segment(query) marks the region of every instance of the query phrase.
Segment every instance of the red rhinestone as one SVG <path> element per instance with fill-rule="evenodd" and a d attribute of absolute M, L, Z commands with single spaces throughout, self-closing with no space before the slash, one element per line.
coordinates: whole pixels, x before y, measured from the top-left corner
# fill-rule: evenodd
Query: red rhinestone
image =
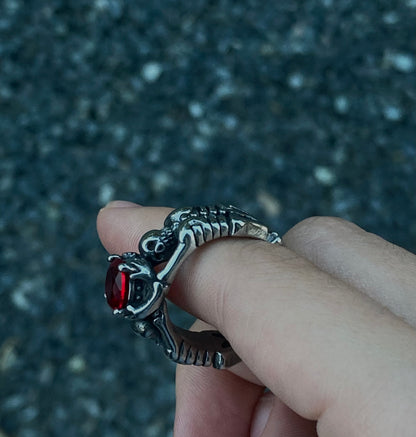
<path fill-rule="evenodd" d="M 111 262 L 107 272 L 106 280 L 105 285 L 105 294 L 107 302 L 112 309 L 121 309 L 126 307 L 128 299 L 129 289 L 129 276 L 127 273 L 121 272 L 118 269 L 119 264 L 123 262 L 121 259 L 116 259 Z"/>

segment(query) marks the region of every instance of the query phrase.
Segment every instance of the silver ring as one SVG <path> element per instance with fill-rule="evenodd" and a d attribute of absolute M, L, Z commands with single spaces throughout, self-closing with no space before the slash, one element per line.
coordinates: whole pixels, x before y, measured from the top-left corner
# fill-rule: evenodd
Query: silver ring
<path fill-rule="evenodd" d="M 169 318 L 165 298 L 178 270 L 186 258 L 197 248 L 210 241 L 224 237 L 245 237 L 263 240 L 273 244 L 281 244 L 281 240 L 276 232 L 269 232 L 268 228 L 247 213 L 233 206 L 214 206 L 177 208 L 168 215 L 161 230 L 153 230 L 146 233 L 139 242 L 139 253 L 127 252 L 120 255 L 110 255 L 105 287 L 105 296 L 114 314 L 132 320 L 133 330 L 144 337 L 152 339 L 163 348 L 165 354 L 175 363 L 202 366 L 212 366 L 218 369 L 228 368 L 241 360 L 222 334 L 214 330 L 198 332 L 193 332 L 174 325 Z M 163 263 L 163 268 L 158 271 L 154 268 Z"/>

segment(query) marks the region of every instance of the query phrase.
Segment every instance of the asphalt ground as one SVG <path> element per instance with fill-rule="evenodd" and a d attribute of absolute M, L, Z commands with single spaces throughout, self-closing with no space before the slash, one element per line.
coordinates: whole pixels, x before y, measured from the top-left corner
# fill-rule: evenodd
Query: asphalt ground
<path fill-rule="evenodd" d="M 114 319 L 102 296 L 107 261 L 94 229 L 97 210 L 112 199 L 126 199 L 146 205 L 188 205 L 232 203 L 250 212 L 281 233 L 310 215 L 333 215 L 342 217 L 416 252 L 415 33 L 416 1 L 307 0 L 303 1 L 129 1 L 125 0 L 65 1 L 4 0 L 0 5 L 0 437 L 73 436 L 171 436 L 174 413 L 174 368 L 151 342 L 135 337 L 126 322 Z M 182 324 L 191 320 L 177 311 L 174 316 Z"/>

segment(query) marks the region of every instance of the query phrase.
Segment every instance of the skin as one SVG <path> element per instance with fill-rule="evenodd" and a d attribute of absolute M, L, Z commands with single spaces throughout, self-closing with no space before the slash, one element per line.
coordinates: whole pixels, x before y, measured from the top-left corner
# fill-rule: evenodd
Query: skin
<path fill-rule="evenodd" d="M 249 437 L 367 437 L 416 436 L 416 256 L 344 220 L 327 217 L 314 217 L 301 222 L 283 236 L 283 247 L 249 239 L 225 239 L 209 243 L 192 254 L 178 272 L 169 296 L 172 301 L 198 318 L 194 330 L 214 327 L 223 333 L 243 361 L 229 370 L 183 366 L 177 366 L 175 437 L 208 436 Z M 99 212 L 97 223 L 98 233 L 105 248 L 112 253 L 136 251 L 140 237 L 148 230 L 162 228 L 164 219 L 171 209 L 143 207 L 127 202 L 113 202 Z"/>

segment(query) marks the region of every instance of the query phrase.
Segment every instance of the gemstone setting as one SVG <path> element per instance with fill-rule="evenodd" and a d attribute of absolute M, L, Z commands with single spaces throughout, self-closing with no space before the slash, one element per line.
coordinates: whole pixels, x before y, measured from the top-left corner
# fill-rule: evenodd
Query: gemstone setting
<path fill-rule="evenodd" d="M 128 302 L 129 294 L 129 274 L 125 272 L 119 271 L 119 265 L 124 261 L 118 258 L 113 260 L 112 260 L 108 269 L 105 284 L 105 295 L 108 305 L 114 310 L 120 310 L 126 307 Z"/>

